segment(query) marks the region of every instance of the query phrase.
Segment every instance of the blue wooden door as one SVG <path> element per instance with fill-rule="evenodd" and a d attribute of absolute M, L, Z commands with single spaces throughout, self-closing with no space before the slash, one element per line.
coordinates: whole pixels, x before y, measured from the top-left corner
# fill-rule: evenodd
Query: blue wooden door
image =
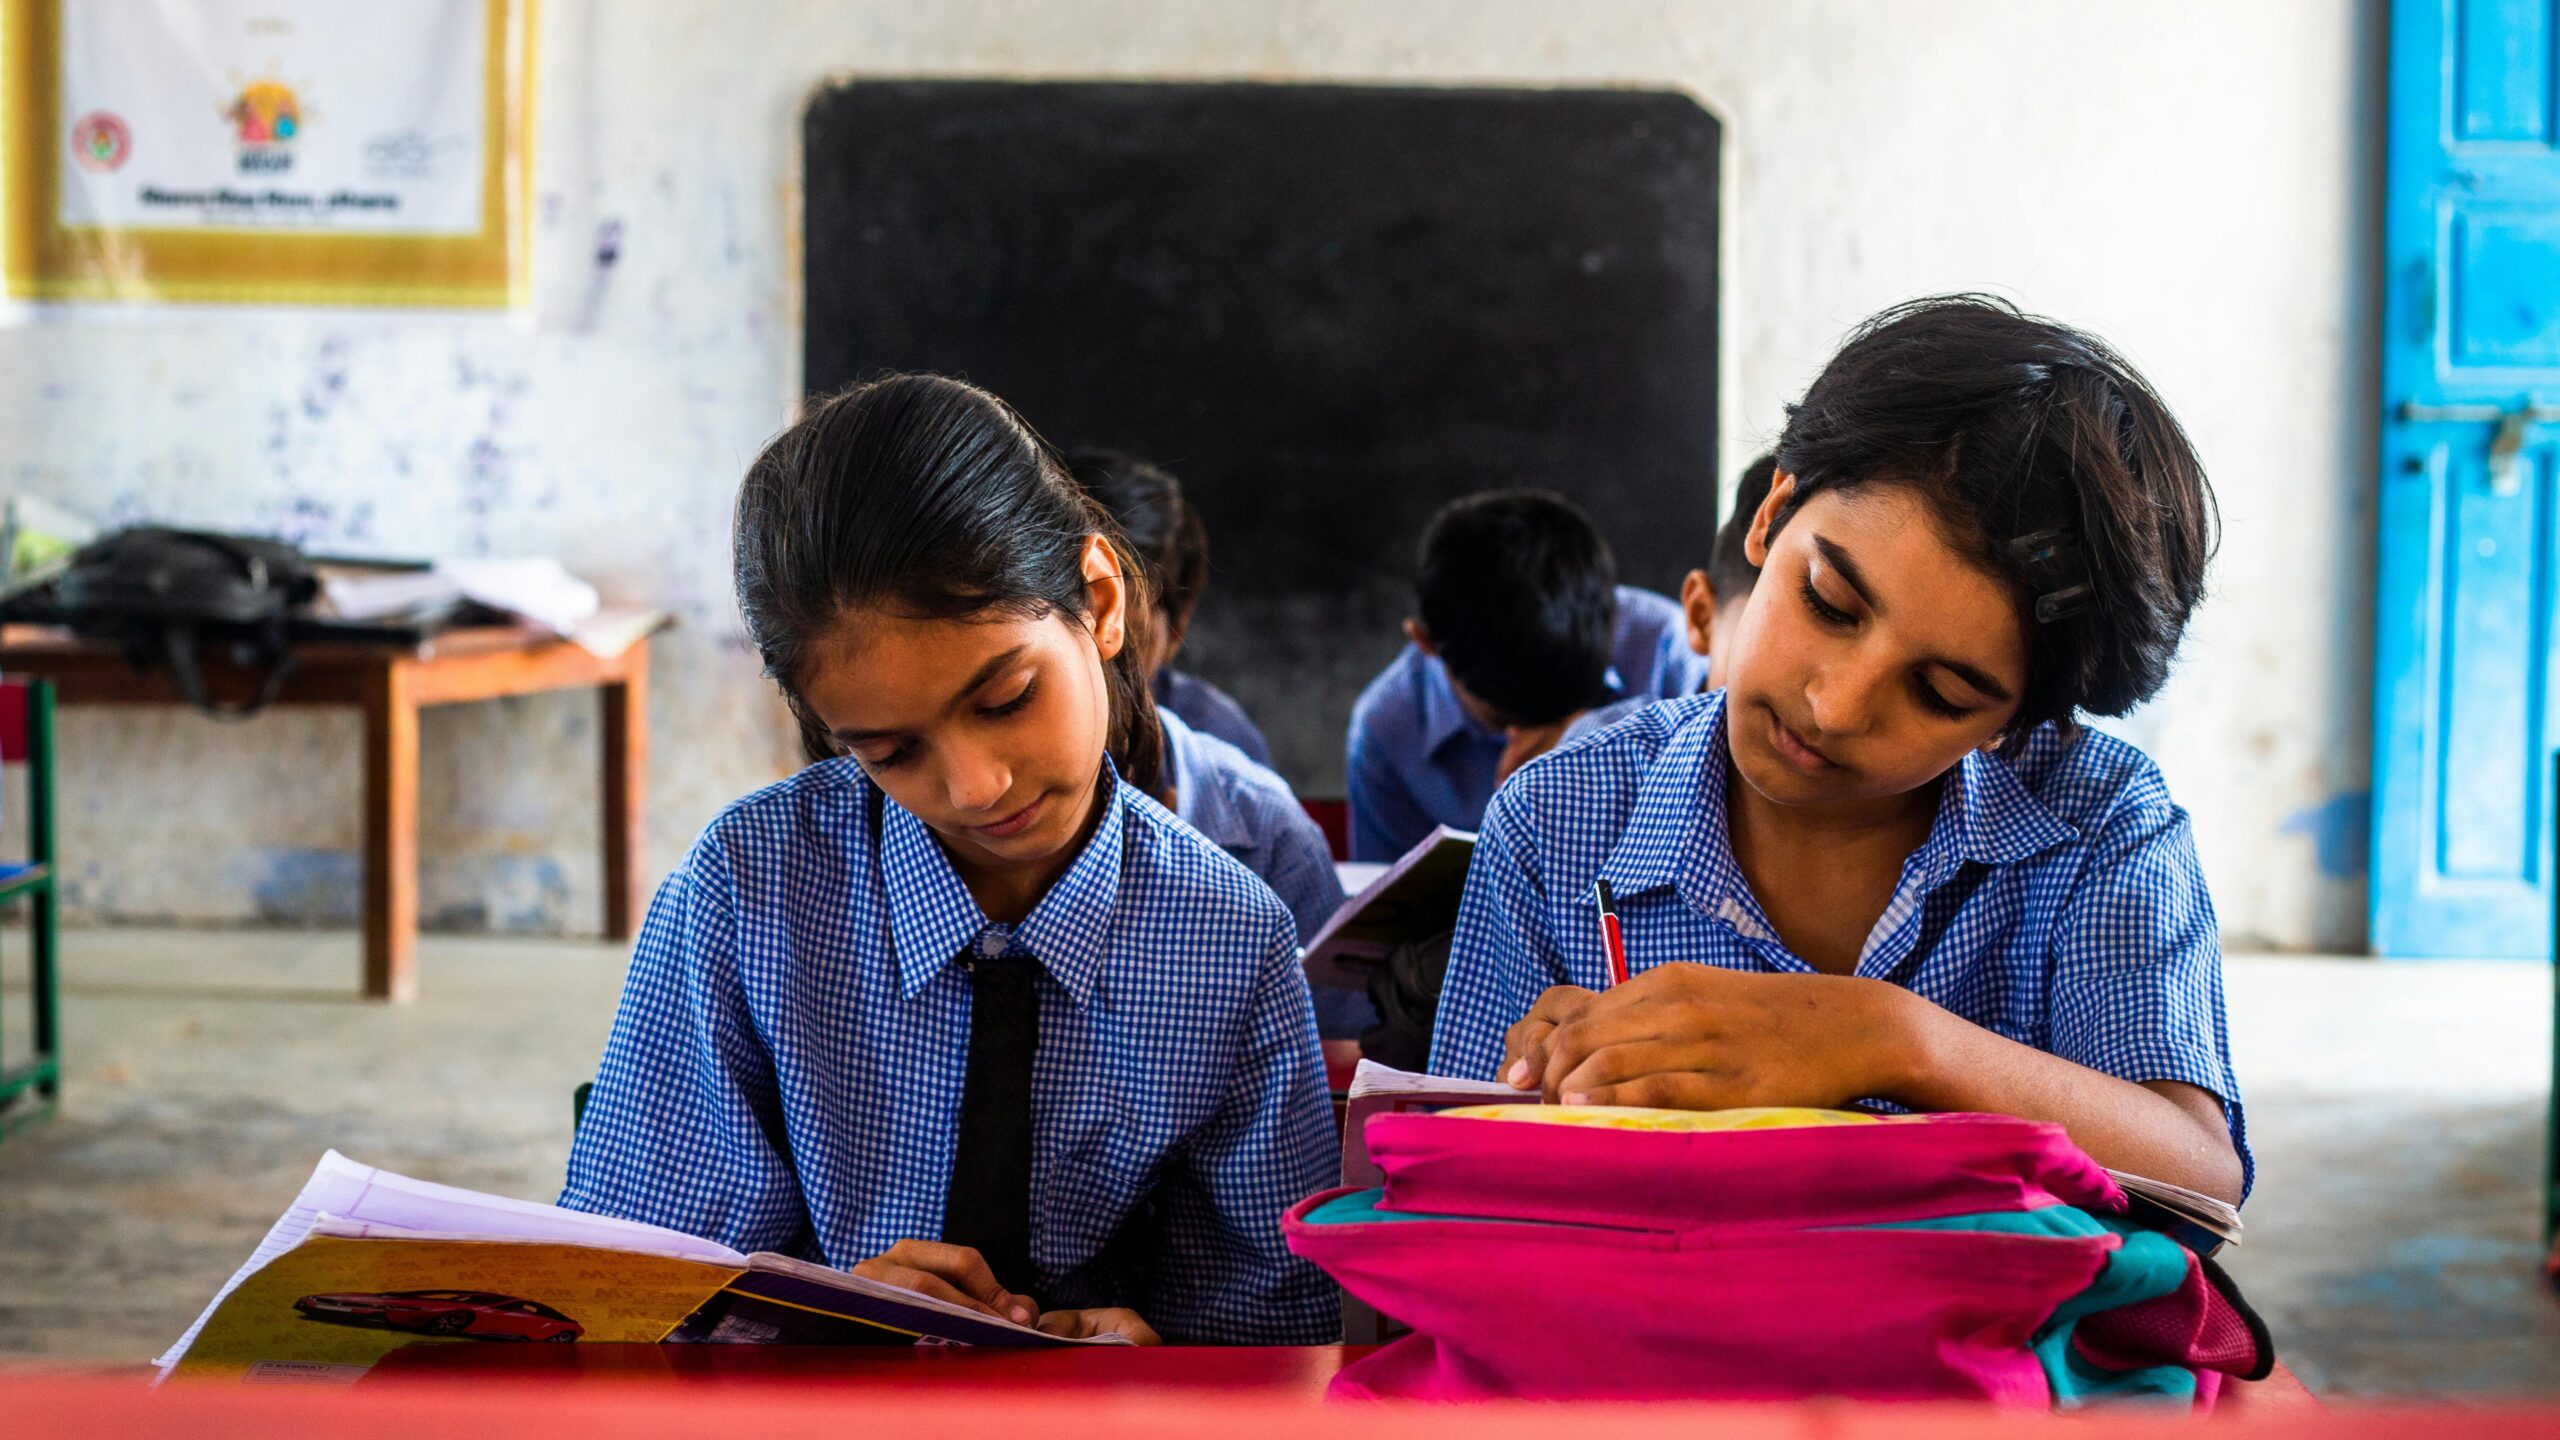
<path fill-rule="evenodd" d="M 2553 661 L 2560 440 L 2560 14 L 2560 0 L 2396 0 L 2392 8 L 2386 219 L 2371 940 L 2384 956 L 2548 956 L 2552 937 Z"/>

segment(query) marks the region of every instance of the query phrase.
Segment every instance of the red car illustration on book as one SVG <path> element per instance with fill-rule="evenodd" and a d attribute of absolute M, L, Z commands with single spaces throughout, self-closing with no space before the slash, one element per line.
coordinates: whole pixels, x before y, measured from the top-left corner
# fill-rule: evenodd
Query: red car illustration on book
<path fill-rule="evenodd" d="M 497 1293 L 447 1289 L 373 1293 L 327 1293 L 302 1296 L 292 1306 L 306 1319 L 330 1323 L 376 1327 L 482 1340 L 569 1342 L 579 1339 L 584 1328 L 567 1315 L 538 1302 Z"/>

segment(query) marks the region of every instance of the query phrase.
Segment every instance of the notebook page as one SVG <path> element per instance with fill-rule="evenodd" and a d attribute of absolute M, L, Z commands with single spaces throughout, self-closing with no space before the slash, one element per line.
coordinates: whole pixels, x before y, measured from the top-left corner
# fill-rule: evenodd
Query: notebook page
<path fill-rule="evenodd" d="M 242 1282 L 309 1236 L 323 1214 L 353 1224 L 375 1223 L 408 1232 L 424 1231 L 463 1238 L 552 1240 L 730 1265 L 743 1265 L 746 1257 L 718 1243 L 663 1228 L 422 1181 L 352 1161 L 333 1149 L 327 1152 L 304 1187 L 246 1262 L 229 1280 L 176 1343 L 155 1362 L 164 1375 L 179 1362 L 209 1318 Z"/>
<path fill-rule="evenodd" d="M 1348 1095 L 1352 1099 L 1373 1095 L 1402 1095 L 1425 1094 L 1515 1099 L 1524 1093 L 1501 1081 L 1483 1081 L 1431 1075 L 1404 1071 L 1363 1057 L 1358 1063 Z"/>
<path fill-rule="evenodd" d="M 326 1153 L 299 1194 L 262 1240 L 247 1262 L 237 1270 L 176 1342 L 155 1361 L 163 1376 L 178 1363 L 208 1320 L 230 1294 L 250 1276 L 303 1240 L 321 1212 L 342 1210 L 353 1205 L 361 1194 L 372 1168 L 356 1164 L 332 1149 Z"/>
<path fill-rule="evenodd" d="M 1036 1327 L 1022 1325 L 925 1294 L 794 1257 L 762 1251 L 749 1259 L 753 1269 L 791 1276 L 847 1292 L 868 1295 L 1026 1334 L 1040 1334 Z M 1076 1344 L 1128 1344 L 1126 1337 L 1114 1335 L 1069 1342 Z"/>

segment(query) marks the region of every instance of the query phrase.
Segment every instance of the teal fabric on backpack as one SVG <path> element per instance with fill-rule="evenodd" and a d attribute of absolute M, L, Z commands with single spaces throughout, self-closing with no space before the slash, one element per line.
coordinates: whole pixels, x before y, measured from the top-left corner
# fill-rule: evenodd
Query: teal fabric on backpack
<path fill-rule="evenodd" d="M 2195 1374 L 2184 1366 L 2168 1365 L 2125 1371 L 2105 1370 L 2082 1359 L 2072 1344 L 2074 1329 L 2083 1316 L 2172 1294 L 2186 1281 L 2190 1253 L 2161 1233 L 2112 1218 L 2096 1216 L 2072 1206 L 2050 1206 L 2027 1211 L 1986 1213 L 1852 1228 L 1961 1231 L 2078 1238 L 2113 1232 L 2123 1241 L 2087 1289 L 2061 1305 L 2033 1338 L 2030 1345 L 2049 1379 L 2056 1409 L 2075 1409 L 2094 1401 L 2157 1399 L 2192 1406 L 2195 1394 Z"/>

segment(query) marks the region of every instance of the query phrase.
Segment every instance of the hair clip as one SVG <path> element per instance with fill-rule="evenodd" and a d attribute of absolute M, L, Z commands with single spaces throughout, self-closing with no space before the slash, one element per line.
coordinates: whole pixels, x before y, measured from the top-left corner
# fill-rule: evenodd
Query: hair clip
<path fill-rule="evenodd" d="M 2050 623 L 2077 613 L 2088 605 L 2093 598 L 2092 588 L 2084 583 L 2038 596 L 2034 605 L 2034 616 L 2039 623 Z"/>
<path fill-rule="evenodd" d="M 2038 623 L 2049 623 L 2083 611 L 2095 598 L 2077 537 L 2061 529 L 2047 529 L 2020 536 L 2008 542 L 2007 550 L 2024 573 L 2030 589 L 2038 592 L 2032 608 Z"/>

